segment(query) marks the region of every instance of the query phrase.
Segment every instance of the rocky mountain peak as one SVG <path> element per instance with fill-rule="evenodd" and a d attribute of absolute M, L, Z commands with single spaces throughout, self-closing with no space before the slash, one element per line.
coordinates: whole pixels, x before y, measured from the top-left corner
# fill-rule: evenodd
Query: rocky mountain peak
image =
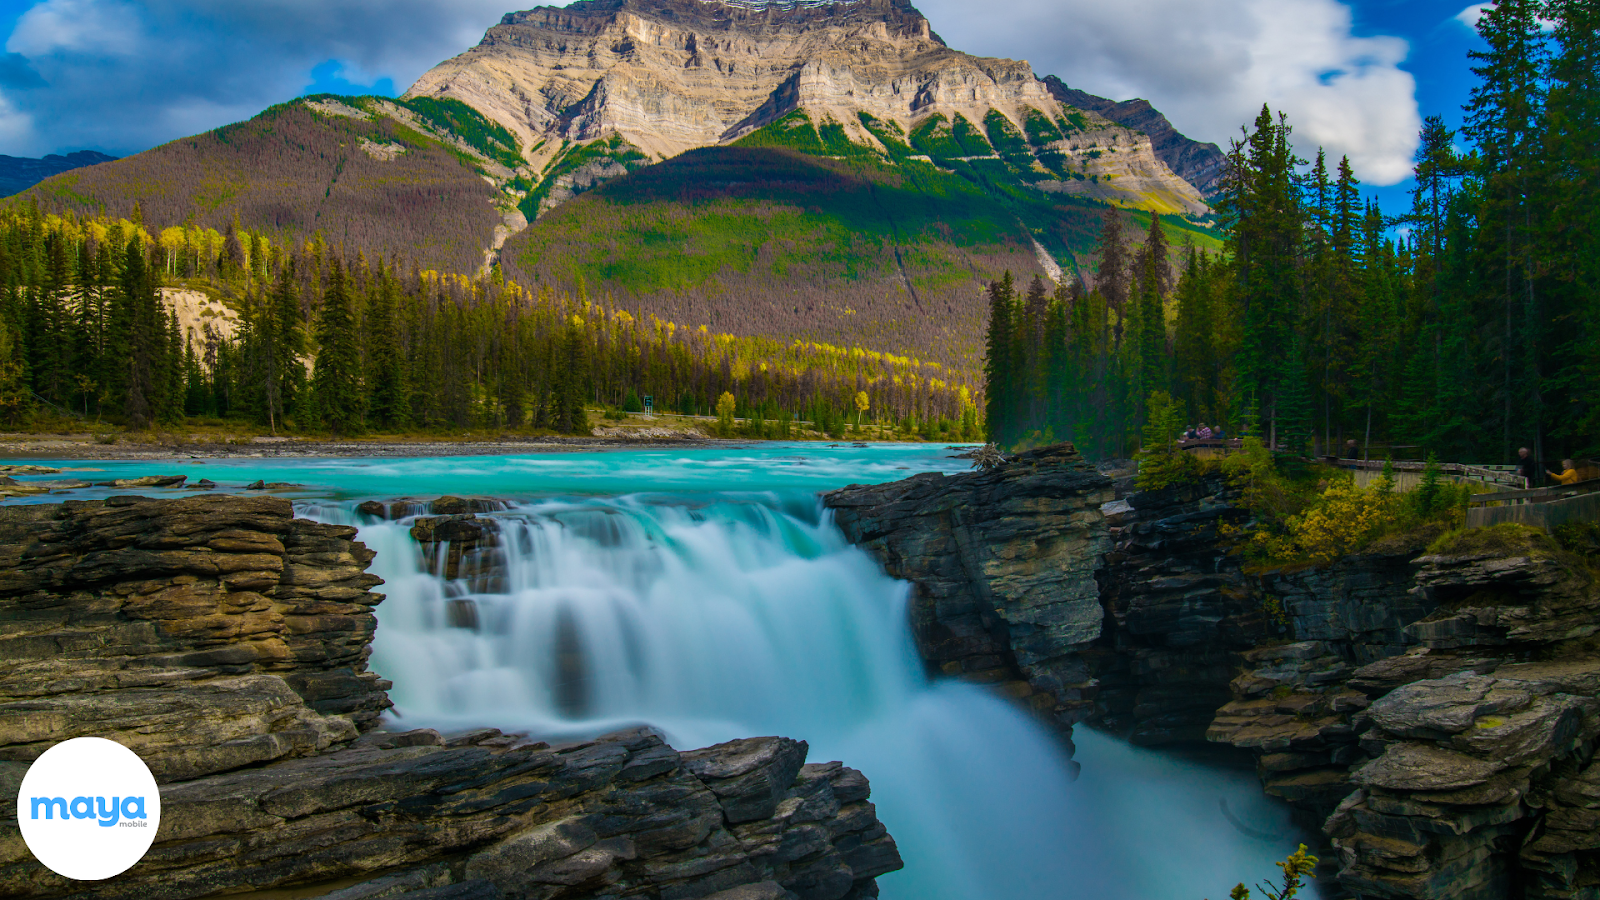
<path fill-rule="evenodd" d="M 1064 139 L 1038 151 L 1073 158 L 1081 173 L 1058 189 L 1166 211 L 1203 212 L 1201 194 L 1157 159 L 1148 138 L 1090 111 L 1076 110 L 1058 100 L 1025 61 L 976 57 L 951 49 L 932 30 L 929 22 L 908 0 L 579 0 L 566 7 L 543 7 L 507 14 L 474 48 L 422 75 L 405 96 L 456 98 L 517 135 L 535 183 L 577 145 L 619 138 L 634 149 L 640 162 L 664 160 L 692 149 L 730 143 L 801 110 L 819 126 L 833 122 L 854 143 L 889 152 L 869 122 L 906 135 L 932 122 L 937 128 L 990 128 L 997 113 L 1009 134 L 1026 135 L 1039 120 Z M 599 171 L 580 174 L 582 183 L 599 183 Z M 619 159 L 607 156 L 607 172 L 623 166 Z"/>

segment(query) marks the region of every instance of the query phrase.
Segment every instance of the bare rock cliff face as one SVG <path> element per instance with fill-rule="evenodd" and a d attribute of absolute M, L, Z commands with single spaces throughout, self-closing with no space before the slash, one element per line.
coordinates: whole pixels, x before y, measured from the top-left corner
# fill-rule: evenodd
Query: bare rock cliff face
<path fill-rule="evenodd" d="M 560 747 L 491 729 L 446 737 L 430 730 L 394 733 L 377 730 L 388 684 L 366 668 L 379 580 L 365 571 L 373 554 L 354 540 L 355 529 L 294 519 L 289 502 L 275 498 L 214 496 L 177 500 L 126 498 L 0 509 L 0 897 L 177 899 L 287 888 L 298 898 L 472 900 L 638 897 L 656 900 L 861 900 L 877 896 L 875 877 L 902 867 L 894 842 L 876 818 L 865 777 L 839 763 L 806 764 L 806 743 L 778 737 L 753 738 L 681 754 L 645 728 Z M 163 815 L 155 844 L 141 863 L 111 881 L 92 884 L 63 880 L 32 859 L 16 826 L 16 794 L 28 762 L 59 740 L 90 735 L 111 738 L 139 752 L 161 783 Z M 430 540 L 473 522 L 465 501 L 459 513 L 431 521 Z"/>
<path fill-rule="evenodd" d="M 518 134 L 536 171 L 573 142 L 589 142 L 616 133 L 657 160 L 734 140 L 801 108 L 817 122 L 833 120 L 856 142 L 879 145 L 858 117 L 863 112 L 906 131 L 935 115 L 962 116 L 980 127 L 991 110 L 1005 115 L 1021 131 L 1032 109 L 1057 119 L 1064 108 L 1023 61 L 974 57 L 948 48 L 907 0 L 851 0 L 824 4 L 719 0 L 581 0 L 563 8 L 542 7 L 506 15 L 475 48 L 428 71 L 406 93 L 459 99 Z M 1201 194 L 1158 159 L 1149 139 L 1091 112 L 1083 112 L 1101 148 L 1125 143 L 1130 151 L 1114 166 L 1068 141 L 1055 148 L 1087 166 L 1086 175 L 1115 176 L 1121 183 L 1073 183 L 1071 190 L 1123 197 L 1142 206 L 1157 196 L 1162 210 L 1204 211 Z"/>
<path fill-rule="evenodd" d="M 912 582 L 911 619 L 916 642 L 930 667 L 945 674 L 998 685 L 1070 734 L 1070 726 L 1090 715 L 1092 702 L 1083 689 L 1091 677 L 1079 652 L 1101 636 L 1102 616 L 1095 576 L 1110 545 L 1099 506 L 1112 498 L 1112 485 L 1067 444 L 1022 454 L 994 471 L 951 477 L 929 474 L 888 485 L 846 488 L 823 496 L 847 537 L 878 559 L 890 574 Z"/>
<path fill-rule="evenodd" d="M 1157 156 L 1176 174 L 1207 195 L 1217 192 L 1226 164 L 1225 156 L 1216 144 L 1196 141 L 1178 132 L 1166 117 L 1145 100 L 1139 99 L 1119 102 L 1071 88 L 1055 76 L 1046 76 L 1043 81 L 1050 92 L 1062 104 L 1097 113 L 1114 122 L 1147 135 Z"/>
<path fill-rule="evenodd" d="M 1024 453 L 995 471 L 839 491 L 825 497 L 846 533 L 914 587 L 911 613 L 920 651 L 933 669 L 990 683 L 1026 679 L 1017 691 L 1065 727 L 1081 721 L 1149 746 L 1209 740 L 1253 755 L 1266 792 L 1290 802 L 1308 828 L 1325 833 L 1324 874 L 1356 897 L 1428 900 L 1565 900 L 1600 897 L 1600 654 L 1600 583 L 1596 563 L 1540 541 L 1436 556 L 1396 539 L 1327 566 L 1246 572 L 1227 547 L 1221 526 L 1248 523 L 1220 480 L 1129 496 L 1100 510 L 1111 489 L 1067 447 Z M 1059 627 L 1042 631 L 1014 617 L 1009 589 L 1023 573 L 1032 579 L 1027 608 L 1047 609 Z"/>

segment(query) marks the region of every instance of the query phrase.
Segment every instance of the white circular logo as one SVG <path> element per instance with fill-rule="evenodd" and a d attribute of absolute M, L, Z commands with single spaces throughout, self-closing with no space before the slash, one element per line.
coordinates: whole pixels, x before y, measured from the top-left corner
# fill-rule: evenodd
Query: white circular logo
<path fill-rule="evenodd" d="M 17 798 L 18 822 L 26 844 L 38 860 L 57 874 L 76 880 L 103 880 L 124 872 L 142 858 L 152 844 L 160 822 L 160 790 L 146 765 L 133 751 L 111 740 L 87 737 L 68 740 L 48 749 L 32 764 L 22 782 Z"/>

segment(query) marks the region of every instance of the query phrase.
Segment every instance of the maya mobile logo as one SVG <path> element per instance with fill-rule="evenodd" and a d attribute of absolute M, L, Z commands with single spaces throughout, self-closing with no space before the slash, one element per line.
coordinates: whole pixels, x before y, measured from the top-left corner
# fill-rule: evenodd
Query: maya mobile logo
<path fill-rule="evenodd" d="M 160 824 L 160 794 L 149 768 L 133 751 L 113 741 L 100 738 L 74 738 L 51 747 L 32 764 L 22 782 L 17 799 L 18 823 L 26 844 L 38 860 L 57 874 L 75 880 L 102 880 L 122 873 L 139 861 L 150 848 Z"/>

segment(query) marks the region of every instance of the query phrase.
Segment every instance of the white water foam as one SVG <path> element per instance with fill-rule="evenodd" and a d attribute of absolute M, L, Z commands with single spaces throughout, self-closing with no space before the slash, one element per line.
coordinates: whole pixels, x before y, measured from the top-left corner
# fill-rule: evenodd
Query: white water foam
<path fill-rule="evenodd" d="M 591 736 L 642 722 L 657 727 L 681 750 L 752 735 L 784 735 L 809 741 L 811 762 L 839 759 L 869 776 L 880 817 L 900 846 L 907 868 L 878 880 L 888 900 L 1011 900 L 1061 898 L 1194 900 L 1225 895 L 1232 884 L 1268 876 L 1295 842 L 1284 810 L 1265 801 L 1252 773 L 1219 772 L 1125 746 L 1079 728 L 1077 739 L 1084 777 L 1073 784 L 1059 744 L 1008 702 L 979 687 L 925 679 L 906 625 L 907 586 L 885 576 L 865 553 L 848 545 L 810 496 L 722 494 L 692 500 L 642 497 L 537 502 L 494 515 L 504 545 L 507 579 L 474 593 L 425 569 L 406 523 L 363 524 L 360 538 L 379 553 L 373 569 L 387 581 L 371 668 L 393 681 L 398 726 L 452 730 L 490 726 L 552 739 Z M 326 521 L 356 520 L 348 505 L 301 509 Z M 1223 799 L 1253 833 L 1237 830 L 1218 808 Z"/>

